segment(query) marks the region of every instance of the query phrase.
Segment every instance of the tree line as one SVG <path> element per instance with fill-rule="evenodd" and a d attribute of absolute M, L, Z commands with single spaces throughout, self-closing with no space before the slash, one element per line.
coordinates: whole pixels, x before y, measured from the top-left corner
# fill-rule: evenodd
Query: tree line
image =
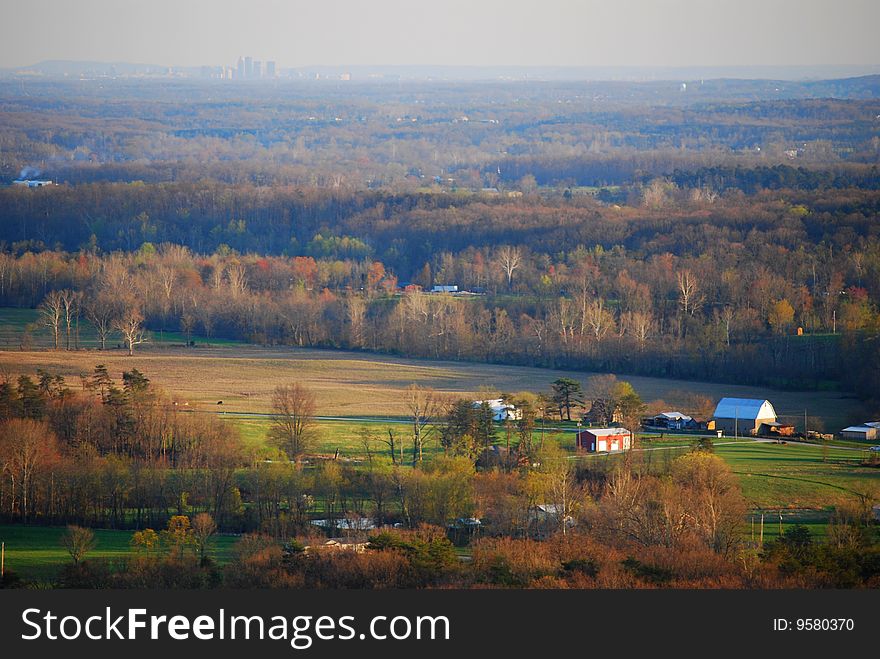
<path fill-rule="evenodd" d="M 764 233 L 750 232 L 739 249 L 713 248 L 712 253 L 630 252 L 624 248 L 581 247 L 553 255 L 510 244 L 441 253 L 404 282 L 390 266 L 373 257 L 264 256 L 223 248 L 204 256 L 179 245 L 143 243 L 134 253 L 108 253 L 47 251 L 0 255 L 0 304 L 38 306 L 40 317 L 19 343 L 28 348 L 35 332 L 42 332 L 56 349 L 78 349 L 86 329 L 94 348 L 122 344 L 130 353 L 147 340 L 147 331 L 179 331 L 191 342 L 197 337 L 227 337 L 263 344 L 362 349 L 420 357 L 470 360 L 798 387 L 822 386 L 834 380 L 871 399 L 867 369 L 879 320 L 880 254 L 872 239 L 858 249 L 825 243 L 811 247 L 768 243 Z M 868 356 L 843 369 L 841 336 Z M 797 227 L 802 210 L 793 205 L 783 212 L 786 222 L 770 231 L 784 237 L 786 223 Z M 455 283 L 469 295 L 431 293 L 435 283 Z"/>

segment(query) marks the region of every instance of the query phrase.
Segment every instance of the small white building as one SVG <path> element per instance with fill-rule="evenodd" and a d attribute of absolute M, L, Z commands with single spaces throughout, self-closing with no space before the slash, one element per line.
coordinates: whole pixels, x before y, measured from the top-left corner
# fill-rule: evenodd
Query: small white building
<path fill-rule="evenodd" d="M 746 436 L 758 435 L 763 424 L 776 424 L 778 420 L 774 407 L 769 400 L 761 399 L 750 399 L 725 397 L 720 400 L 714 412 L 715 428 L 723 431 L 725 435 Z"/>
<path fill-rule="evenodd" d="M 459 287 L 456 285 L 434 285 L 430 292 L 435 293 L 455 293 L 459 291 Z"/>
<path fill-rule="evenodd" d="M 880 421 L 875 421 L 847 427 L 840 432 L 843 439 L 848 439 L 860 441 L 874 441 L 880 438 Z"/>
<path fill-rule="evenodd" d="M 49 180 L 40 180 L 24 179 L 21 179 L 13 181 L 13 185 L 26 187 L 31 188 L 43 187 L 50 186 L 54 185 L 53 181 Z"/>
<path fill-rule="evenodd" d="M 501 399 L 492 399 L 483 401 L 474 401 L 473 408 L 480 408 L 486 402 L 492 411 L 494 421 L 501 422 L 509 420 L 520 420 L 522 417 L 522 411 L 518 409 L 514 406 L 506 403 Z"/>

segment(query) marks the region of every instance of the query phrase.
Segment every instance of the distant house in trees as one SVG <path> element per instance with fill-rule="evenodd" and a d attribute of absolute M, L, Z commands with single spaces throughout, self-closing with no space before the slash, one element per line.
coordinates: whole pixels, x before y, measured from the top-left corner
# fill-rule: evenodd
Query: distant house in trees
<path fill-rule="evenodd" d="M 324 551 L 344 551 L 356 553 L 366 553 L 369 544 L 369 540 L 359 539 L 334 538 L 330 539 L 323 543 L 314 545 L 308 545 L 304 548 L 306 553 L 310 553 Z"/>
<path fill-rule="evenodd" d="M 455 293 L 459 291 L 459 287 L 456 285 L 434 285 L 430 292 L 435 293 Z"/>
<path fill-rule="evenodd" d="M 777 414 L 769 400 L 736 398 L 725 397 L 720 400 L 714 412 L 715 428 L 722 431 L 727 435 L 744 436 L 752 436 L 760 434 L 771 434 L 773 426 L 779 426 Z M 762 425 L 766 427 L 762 431 Z"/>
<path fill-rule="evenodd" d="M 610 427 L 608 428 L 591 428 L 578 431 L 576 438 L 576 447 L 580 450 L 584 450 L 588 452 L 609 452 L 630 450 L 632 446 L 632 432 L 622 427 Z"/>
<path fill-rule="evenodd" d="M 584 415 L 583 420 L 588 423 L 605 425 L 608 424 L 621 423 L 623 420 L 619 405 L 611 401 L 603 399 L 595 399 L 591 401 L 590 410 Z"/>
<path fill-rule="evenodd" d="M 494 421 L 501 422 L 508 420 L 520 420 L 522 417 L 522 411 L 518 409 L 513 405 L 507 403 L 500 399 L 492 399 L 484 401 L 474 401 L 473 405 L 474 409 L 482 407 L 483 403 L 487 403 L 491 409 Z"/>

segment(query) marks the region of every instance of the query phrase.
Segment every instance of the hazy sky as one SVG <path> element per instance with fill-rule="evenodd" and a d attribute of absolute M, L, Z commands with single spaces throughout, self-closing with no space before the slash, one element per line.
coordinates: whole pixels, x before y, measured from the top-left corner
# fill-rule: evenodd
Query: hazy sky
<path fill-rule="evenodd" d="M 324 64 L 497 65 L 659 66 L 780 65 L 880 65 L 880 0 L 328 0 L 308 2 L 297 0 L 34 0 L 25 2 L 4 0 L 0 29 L 0 66 L 22 66 L 46 59 L 122 61 L 171 65 L 233 64 L 241 53 L 277 61 L 280 68 Z"/>

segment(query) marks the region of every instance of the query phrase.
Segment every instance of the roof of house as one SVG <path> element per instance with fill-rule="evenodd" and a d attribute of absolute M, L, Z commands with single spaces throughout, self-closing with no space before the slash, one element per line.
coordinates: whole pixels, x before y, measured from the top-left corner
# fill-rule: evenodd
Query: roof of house
<path fill-rule="evenodd" d="M 592 434 L 597 437 L 630 434 L 630 431 L 621 427 L 612 427 L 608 428 L 588 428 L 583 430 Z"/>
<path fill-rule="evenodd" d="M 503 399 L 493 399 L 473 401 L 473 407 L 477 408 L 481 407 L 483 403 L 487 403 L 492 410 L 514 410 L 516 406 L 504 403 Z"/>
<path fill-rule="evenodd" d="M 663 417 L 670 420 L 690 420 L 693 418 L 678 411 L 674 412 L 665 412 L 658 414 L 655 418 Z"/>
<path fill-rule="evenodd" d="M 871 430 L 876 430 L 880 429 L 880 422 L 868 422 L 861 424 L 847 427 L 842 430 L 842 432 L 867 432 Z"/>
<path fill-rule="evenodd" d="M 367 545 L 369 541 L 367 539 L 333 538 L 324 542 L 323 545 L 328 547 L 337 546 L 363 546 Z"/>
<path fill-rule="evenodd" d="M 776 419 L 777 415 L 771 403 L 765 399 L 750 399 L 725 397 L 720 400 L 716 408 L 713 416 L 716 418 L 737 418 L 745 420 L 770 419 Z"/>

